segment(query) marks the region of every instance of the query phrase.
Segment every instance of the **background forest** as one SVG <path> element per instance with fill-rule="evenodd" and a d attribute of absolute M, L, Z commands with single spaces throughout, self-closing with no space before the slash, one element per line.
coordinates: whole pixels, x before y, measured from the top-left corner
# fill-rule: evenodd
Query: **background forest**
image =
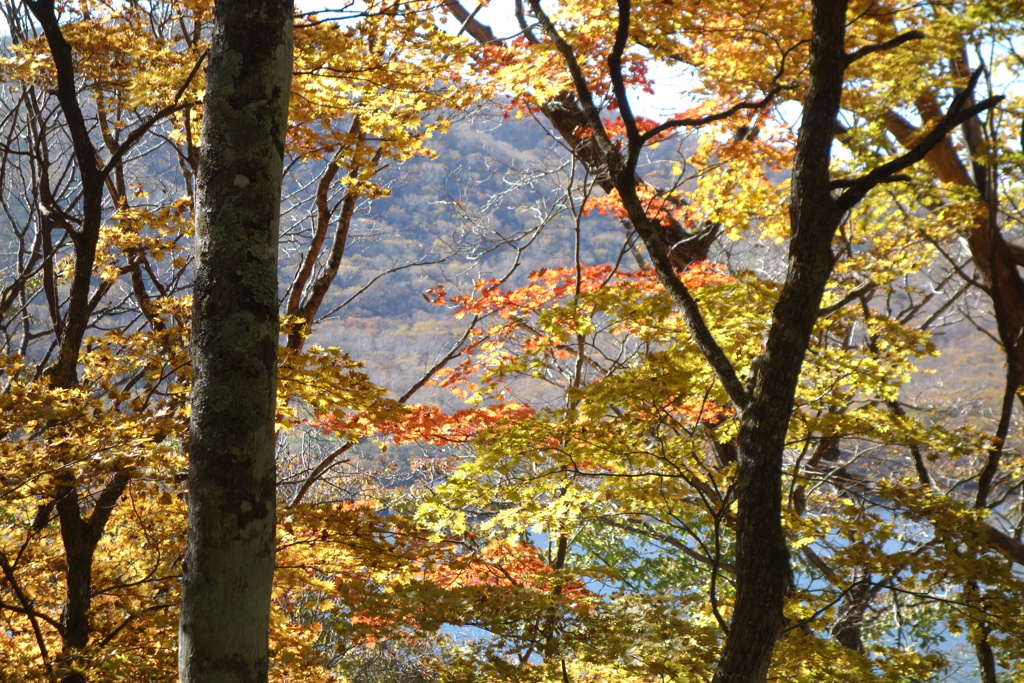
<path fill-rule="evenodd" d="M 495 0 L 478 13 L 453 1 L 370 2 L 298 14 L 281 220 L 277 563 L 271 624 L 271 680 L 373 681 L 711 681 L 728 637 L 740 640 L 738 575 L 775 574 L 782 607 L 768 678 L 802 681 L 1015 681 L 1024 676 L 1024 513 L 1020 418 L 1024 397 L 1024 214 L 1024 110 L 1021 2 L 854 0 L 839 21 L 836 115 L 815 120 L 817 65 L 809 2 L 656 3 Z M 173 681 L 186 520 L 193 222 L 211 7 L 207 1 L 0 0 L 8 32 L 0 72 L 0 681 Z M 751 458 L 751 416 L 789 399 L 773 369 L 787 345 L 798 354 L 777 460 Z M 835 202 L 835 227 L 823 237 L 820 299 L 799 293 L 803 212 Z M 764 567 L 749 569 L 759 539 L 736 532 L 761 490 L 782 541 L 763 536 Z M 823 194 L 809 198 L 808 130 L 821 132 Z"/>

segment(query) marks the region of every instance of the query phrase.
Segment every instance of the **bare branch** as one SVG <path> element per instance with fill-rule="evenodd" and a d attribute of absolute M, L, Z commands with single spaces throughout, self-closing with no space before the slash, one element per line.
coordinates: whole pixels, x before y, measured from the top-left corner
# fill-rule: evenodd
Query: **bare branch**
<path fill-rule="evenodd" d="M 740 102 L 725 110 L 704 116 L 695 118 L 673 119 L 662 123 L 643 134 L 640 139 L 641 143 L 645 143 L 662 133 L 674 128 L 685 127 L 698 127 L 729 118 L 742 110 L 754 110 L 766 108 L 785 87 L 779 85 L 772 89 L 760 100 Z"/>
<path fill-rule="evenodd" d="M 820 317 L 826 317 L 840 310 L 851 303 L 868 295 L 874 290 L 877 285 L 872 281 L 868 281 L 850 292 L 839 301 L 827 307 L 820 309 L 819 314 Z"/>
<path fill-rule="evenodd" d="M 457 0 L 444 0 L 444 7 L 461 25 L 459 33 L 467 33 L 481 44 L 497 44 L 502 42 L 494 34 L 491 28 L 481 23 L 475 16 L 479 7 L 471 13 L 464 8 Z"/>
<path fill-rule="evenodd" d="M 52 676 L 53 670 L 45 639 L 38 622 L 41 618 L 59 631 L 61 627 L 60 623 L 44 614 L 38 612 L 32 608 L 29 599 L 16 579 L 13 566 L 9 563 L 5 554 L 0 551 L 0 569 L 18 600 L 21 604 L 21 608 L 11 605 L 1 605 L 5 609 L 22 613 L 28 618 L 42 658 L 48 673 Z"/>
<path fill-rule="evenodd" d="M 610 526 L 640 536 L 652 539 L 670 546 L 697 561 L 707 565 L 733 572 L 734 568 L 732 564 L 722 561 L 717 558 L 709 557 L 691 548 L 685 543 L 670 535 L 656 531 L 647 522 L 640 522 L 639 526 L 616 521 L 615 519 L 608 517 L 602 517 L 599 521 Z"/>

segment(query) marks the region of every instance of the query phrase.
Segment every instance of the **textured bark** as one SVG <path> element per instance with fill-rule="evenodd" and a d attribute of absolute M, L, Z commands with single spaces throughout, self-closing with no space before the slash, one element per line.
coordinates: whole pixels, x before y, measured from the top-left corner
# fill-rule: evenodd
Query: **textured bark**
<path fill-rule="evenodd" d="M 194 378 L 190 435 L 189 516 L 179 640 L 179 681 L 191 683 L 267 681 L 268 671 L 268 627 L 274 559 L 275 493 L 274 430 L 277 372 L 277 249 L 281 179 L 291 70 L 293 5 L 288 0 L 217 0 L 214 10 L 215 26 L 207 74 L 204 123 L 197 186 L 196 258 L 198 263 L 194 293 L 192 350 Z"/>
<path fill-rule="evenodd" d="M 844 214 L 830 193 L 829 163 L 844 74 L 845 0 L 818 0 L 813 6 L 810 78 L 794 165 L 790 217 L 792 231 L 786 279 L 773 313 L 766 346 L 747 409 L 742 413 L 738 437 L 736 572 L 737 593 L 730 631 L 714 677 L 715 683 L 759 683 L 765 681 L 774 646 L 784 624 L 783 603 L 790 575 L 789 558 L 781 522 L 781 494 L 782 454 L 798 378 L 823 294 L 834 263 L 830 244 Z"/>

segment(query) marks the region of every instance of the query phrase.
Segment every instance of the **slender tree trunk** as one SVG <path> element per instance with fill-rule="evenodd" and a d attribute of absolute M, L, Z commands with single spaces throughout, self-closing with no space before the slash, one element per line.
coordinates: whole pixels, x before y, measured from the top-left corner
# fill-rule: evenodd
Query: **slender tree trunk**
<path fill-rule="evenodd" d="M 104 176 L 97 162 L 97 154 L 78 97 L 73 49 L 62 33 L 54 0 L 26 0 L 26 5 L 41 27 L 56 71 L 56 95 L 71 142 L 81 186 L 80 222 L 76 228 L 64 222 L 61 226 L 71 237 L 74 249 L 74 267 L 63 315 L 54 281 L 50 234 L 57 226 L 50 216 L 43 217 L 45 256 L 44 276 L 54 329 L 59 339 L 56 360 L 46 371 L 54 387 L 71 388 L 78 384 L 78 363 L 82 344 L 93 308 L 89 301 L 93 298 L 92 280 L 103 213 Z M 128 476 L 120 473 L 105 485 L 100 496 L 104 506 L 97 505 L 89 519 L 85 518 L 78 482 L 68 473 L 53 492 L 65 555 L 66 589 L 62 613 L 61 656 L 59 668 L 62 683 L 85 683 L 83 654 L 89 646 L 93 556 L 112 508 L 128 484 Z M 48 179 L 40 178 L 40 205 L 50 213 L 56 204 L 48 189 Z"/>
<path fill-rule="evenodd" d="M 214 33 L 207 73 L 207 89 L 197 189 L 196 272 L 192 331 L 193 384 L 190 444 L 188 533 L 179 639 L 179 681 L 193 683 L 266 681 L 268 676 L 268 627 L 274 560 L 275 503 L 274 430 L 278 349 L 277 252 L 281 179 L 291 70 L 293 6 L 291 0 L 216 0 Z"/>
<path fill-rule="evenodd" d="M 817 0 L 813 6 L 810 78 L 794 166 L 791 201 L 791 240 L 786 280 L 773 314 L 766 347 L 750 400 L 741 417 L 738 441 L 736 572 L 737 593 L 731 628 L 713 683 L 761 683 L 765 681 L 774 646 L 784 624 L 783 603 L 790 575 L 789 557 L 782 527 L 781 500 L 782 457 L 798 379 L 825 287 L 835 262 L 830 245 L 844 213 L 831 195 L 829 169 L 834 128 L 843 86 L 846 0 Z"/>

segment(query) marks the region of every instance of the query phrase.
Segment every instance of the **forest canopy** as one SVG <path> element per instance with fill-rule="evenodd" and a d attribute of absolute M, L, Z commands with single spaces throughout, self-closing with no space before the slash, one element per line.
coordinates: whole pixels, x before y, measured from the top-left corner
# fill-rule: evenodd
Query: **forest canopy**
<path fill-rule="evenodd" d="M 276 553 L 270 624 L 270 679 L 350 682 L 503 681 L 644 683 L 658 681 L 1017 681 L 1024 675 L 1024 472 L 1020 417 L 1024 402 L 1024 67 L 1021 1 L 786 0 L 782 1 L 493 0 L 479 7 L 454 0 L 371 1 L 297 11 L 279 230 Z M 175 681 L 188 506 L 197 197 L 213 6 L 209 0 L 0 0 L 7 33 L 0 62 L 0 682 Z"/>

